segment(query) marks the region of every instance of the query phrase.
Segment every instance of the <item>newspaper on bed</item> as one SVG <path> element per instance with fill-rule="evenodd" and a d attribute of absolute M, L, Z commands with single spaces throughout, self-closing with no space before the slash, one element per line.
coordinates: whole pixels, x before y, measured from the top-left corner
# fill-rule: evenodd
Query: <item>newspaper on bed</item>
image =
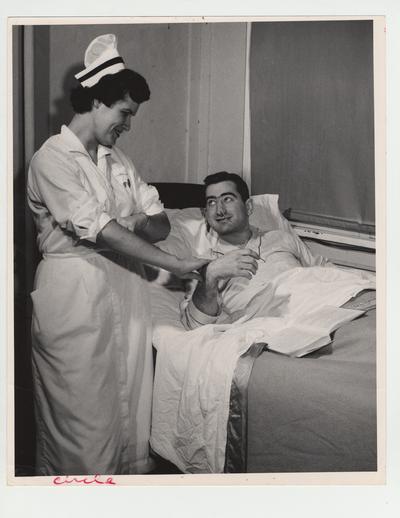
<path fill-rule="evenodd" d="M 326 305 L 318 309 L 303 316 L 301 322 L 295 322 L 271 336 L 267 344 L 267 348 L 272 351 L 282 354 L 295 357 L 302 357 L 332 342 L 331 334 L 342 325 L 362 315 L 365 311 L 341 308 Z"/>

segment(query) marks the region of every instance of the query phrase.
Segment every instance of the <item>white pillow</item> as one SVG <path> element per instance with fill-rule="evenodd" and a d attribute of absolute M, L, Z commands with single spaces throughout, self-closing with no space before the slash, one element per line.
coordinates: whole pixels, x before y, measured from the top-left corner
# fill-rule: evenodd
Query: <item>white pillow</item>
<path fill-rule="evenodd" d="M 208 252 L 214 239 L 215 233 L 213 230 L 207 231 L 206 223 L 200 208 L 188 208 L 184 209 L 165 209 L 171 224 L 171 231 L 167 239 L 157 244 L 157 246 L 170 253 L 183 258 L 195 255 L 200 256 Z M 278 203 L 279 195 L 275 194 L 252 195 L 254 210 L 250 217 L 250 224 L 262 230 L 284 230 L 292 232 L 289 222 L 284 218 L 279 209 Z"/>
<path fill-rule="evenodd" d="M 293 233 L 294 232 L 288 220 L 280 212 L 278 203 L 279 199 L 279 194 L 263 194 L 261 195 L 255 195 L 251 197 L 253 201 L 253 212 L 250 216 L 250 224 L 264 231 L 275 230 L 282 230 Z"/>

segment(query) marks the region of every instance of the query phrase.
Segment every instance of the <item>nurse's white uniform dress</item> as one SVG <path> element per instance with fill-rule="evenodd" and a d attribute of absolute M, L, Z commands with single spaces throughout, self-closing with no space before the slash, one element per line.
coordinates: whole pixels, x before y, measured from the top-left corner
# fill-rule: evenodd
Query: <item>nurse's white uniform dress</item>
<path fill-rule="evenodd" d="M 37 271 L 33 293 L 32 348 L 37 430 L 37 475 L 82 474 L 123 474 L 148 472 L 153 467 L 149 455 L 149 441 L 153 373 L 149 300 L 141 266 L 114 253 L 103 251 L 95 246 L 97 233 L 113 218 L 139 212 L 152 215 L 163 211 L 156 189 L 142 182 L 129 159 L 118 149 L 99 146 L 97 167 L 93 162 L 80 140 L 64 125 L 61 132 L 47 140 L 31 161 L 28 180 L 28 200 L 38 232 L 38 244 L 43 257 Z"/>

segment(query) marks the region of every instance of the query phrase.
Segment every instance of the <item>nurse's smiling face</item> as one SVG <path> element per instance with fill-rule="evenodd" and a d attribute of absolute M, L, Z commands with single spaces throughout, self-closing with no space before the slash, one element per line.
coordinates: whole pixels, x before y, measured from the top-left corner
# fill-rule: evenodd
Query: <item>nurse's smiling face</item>
<path fill-rule="evenodd" d="M 139 104 L 133 101 L 128 94 L 121 100 L 117 101 L 110 107 L 96 100 L 94 102 L 94 108 L 93 129 L 95 138 L 99 144 L 108 147 L 112 147 L 120 135 L 125 131 L 129 131 L 131 126 L 131 117 L 136 115 L 139 108 Z"/>

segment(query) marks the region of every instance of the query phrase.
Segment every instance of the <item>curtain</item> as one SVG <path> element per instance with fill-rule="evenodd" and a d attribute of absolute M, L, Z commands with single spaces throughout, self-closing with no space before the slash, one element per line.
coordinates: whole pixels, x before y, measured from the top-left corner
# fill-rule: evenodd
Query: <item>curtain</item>
<path fill-rule="evenodd" d="M 252 167 L 251 180 L 253 194 L 266 193 L 279 193 L 281 210 L 290 209 L 294 219 L 363 232 L 374 232 L 374 152 L 373 57 L 373 22 L 368 20 L 350 21 L 259 22 L 252 24 L 250 60 L 251 160 Z"/>

